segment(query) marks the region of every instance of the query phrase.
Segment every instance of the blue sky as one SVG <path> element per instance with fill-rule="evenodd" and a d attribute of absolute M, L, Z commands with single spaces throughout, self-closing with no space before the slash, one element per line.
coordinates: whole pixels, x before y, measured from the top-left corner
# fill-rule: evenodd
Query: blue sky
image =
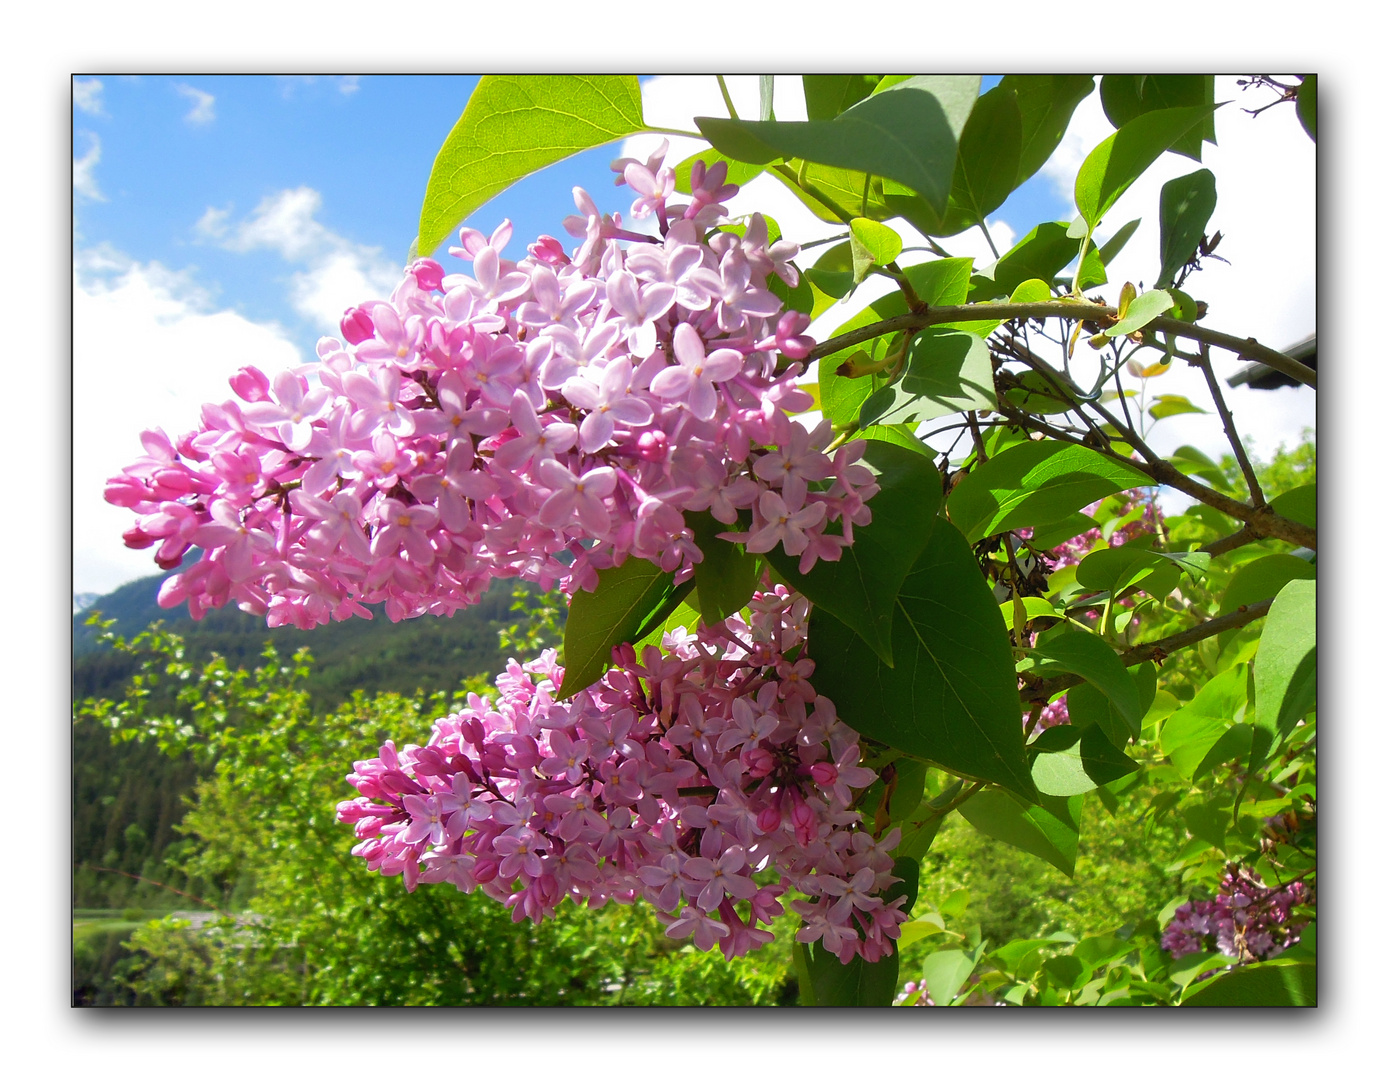
<path fill-rule="evenodd" d="M 118 536 L 129 524 L 127 512 L 106 506 L 99 498 L 102 481 L 140 453 L 139 431 L 158 423 L 175 436 L 197 424 L 197 404 L 229 397 L 225 377 L 249 362 L 270 371 L 311 360 L 316 339 L 337 332 L 337 318 L 352 303 L 387 295 L 403 267 L 435 154 L 477 81 L 465 76 L 88 76 L 74 78 L 72 154 L 74 167 L 74 591 L 102 592 L 153 570 L 148 553 L 126 551 Z M 1289 299 L 1242 292 L 1238 306 L 1247 314 L 1265 306 L 1241 328 L 1279 347 L 1312 332 L 1312 147 L 1288 130 L 1293 116 L 1242 125 L 1235 110 L 1219 113 L 1219 144 L 1237 143 L 1225 164 L 1239 184 L 1243 168 L 1270 155 L 1271 138 L 1293 151 L 1292 166 L 1308 188 L 1308 217 L 1282 249 L 1287 259 L 1303 244 L 1308 250 L 1307 275 L 1291 285 L 1283 282 Z M 659 137 L 643 136 L 571 158 L 517 184 L 474 214 L 468 223 L 488 233 L 506 216 L 513 221 L 512 258 L 521 257 L 528 242 L 544 232 L 572 245 L 560 221 L 574 210 L 571 189 L 584 186 L 606 211 L 624 211 L 608 162 L 621 153 L 645 156 Z M 1056 157 L 989 219 L 1001 251 L 1040 221 L 1071 219 L 1070 179 L 1085 153 L 1110 132 L 1094 95 L 1080 109 Z M 714 77 L 666 77 L 643 81 L 644 109 L 648 123 L 691 130 L 691 116 L 724 113 Z M 770 178 L 759 178 L 739 196 L 733 210 L 763 209 L 781 222 L 784 232 L 798 240 L 829 235 Z M 1313 419 L 1312 395 L 1263 427 L 1275 395 L 1261 395 L 1247 416 L 1268 451 Z M 1146 215 L 1152 223 L 1159 184 L 1195 164 L 1171 155 L 1112 212 L 1111 226 Z M 1143 228 L 1126 250 L 1133 263 L 1117 267 L 1116 286 L 1154 277 L 1154 227 Z M 1240 224 L 1225 218 L 1219 169 L 1219 214 L 1213 220 L 1228 236 L 1222 253 L 1249 251 L 1248 266 L 1271 258 L 1260 247 L 1243 247 Z M 782 120 L 804 117 L 799 78 L 777 79 L 777 111 Z M 1179 440 L 1221 451 L 1221 434 L 1181 417 L 1169 422 Z M 757 114 L 757 78 L 744 75 L 730 80 L 743 116 Z M 991 260 L 978 232 L 944 241 L 951 253 L 973 255 L 983 264 Z M 855 310 L 838 307 L 812 331 L 826 335 Z M 698 144 L 674 140 L 670 160 L 681 160 Z M 1246 242 L 1266 231 L 1253 218 Z"/>

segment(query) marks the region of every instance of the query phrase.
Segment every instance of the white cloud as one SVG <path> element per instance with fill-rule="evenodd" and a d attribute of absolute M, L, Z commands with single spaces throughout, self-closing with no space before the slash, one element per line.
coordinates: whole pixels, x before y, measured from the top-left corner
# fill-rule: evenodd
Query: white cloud
<path fill-rule="evenodd" d="M 101 97 L 103 85 L 99 79 L 74 79 L 72 86 L 73 103 L 75 107 L 84 112 L 94 116 L 105 116 Z"/>
<path fill-rule="evenodd" d="M 184 118 L 187 123 L 197 126 L 209 124 L 215 119 L 215 97 L 211 94 L 183 83 L 175 85 L 176 91 L 191 102 L 192 107 Z"/>
<path fill-rule="evenodd" d="M 73 281 L 73 590 L 105 593 L 128 580 L 158 572 L 150 552 L 125 549 L 119 537 L 134 521 L 129 511 L 106 504 L 101 496 L 105 481 L 143 453 L 138 435 L 147 428 L 161 427 L 174 438 L 197 426 L 201 403 L 232 398 L 226 379 L 241 366 L 252 364 L 271 374 L 302 362 L 301 354 L 280 326 L 252 322 L 232 311 L 215 309 L 207 292 L 187 273 L 171 271 L 156 262 L 138 263 L 107 246 L 78 252 Z"/>
<path fill-rule="evenodd" d="M 100 190 L 94 174 L 95 166 L 100 162 L 101 148 L 99 137 L 94 133 L 89 131 L 80 132 L 88 141 L 88 149 L 82 157 L 73 157 L 72 179 L 74 193 L 82 197 L 95 201 L 106 201 Z"/>
<path fill-rule="evenodd" d="M 243 221 L 231 226 L 229 209 L 208 208 L 195 227 L 199 235 L 230 251 L 244 252 L 269 249 L 287 262 L 306 267 L 289 276 L 290 298 L 295 310 L 332 333 L 345 309 L 369 299 L 387 296 L 399 281 L 402 267 L 385 256 L 379 247 L 358 244 L 329 229 L 315 218 L 323 206 L 320 193 L 309 187 L 283 190 L 265 198 Z"/>
<path fill-rule="evenodd" d="M 228 227 L 229 212 L 210 208 L 197 225 L 200 232 L 230 250 L 243 252 L 261 249 L 274 251 L 289 263 L 303 264 L 308 268 L 290 276 L 291 300 L 297 311 L 331 330 L 347 307 L 390 292 L 399 280 L 401 268 L 383 255 L 381 248 L 357 244 L 327 228 L 315 218 L 322 206 L 321 195 L 310 187 L 284 190 L 264 199 L 248 217 L 234 227 Z"/>

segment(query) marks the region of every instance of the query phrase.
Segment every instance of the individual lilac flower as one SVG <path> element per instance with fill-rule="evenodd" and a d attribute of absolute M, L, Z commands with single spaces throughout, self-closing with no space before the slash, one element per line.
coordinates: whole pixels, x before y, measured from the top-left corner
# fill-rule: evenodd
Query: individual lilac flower
<path fill-rule="evenodd" d="M 632 274 L 625 270 L 611 275 L 606 282 L 606 293 L 609 304 L 622 320 L 622 328 L 630 351 L 639 358 L 646 358 L 656 350 L 657 342 L 656 322 L 675 304 L 676 289 L 662 282 L 640 284 Z"/>
<path fill-rule="evenodd" d="M 354 371 L 346 373 L 342 378 L 343 392 L 355 408 L 350 424 L 350 431 L 354 438 L 371 433 L 374 429 L 398 436 L 408 436 L 414 433 L 415 425 L 410 410 L 404 408 L 400 398 L 402 377 L 400 370 L 394 367 L 382 367 L 374 370 L 372 378 Z"/>
<path fill-rule="evenodd" d="M 547 527 L 562 528 L 578 520 L 592 536 L 603 536 L 609 532 L 612 522 L 603 500 L 614 492 L 617 482 L 617 473 L 613 468 L 605 466 L 592 469 L 577 477 L 568 469 L 552 458 L 541 462 L 537 469 L 540 480 L 553 491 L 540 508 L 538 520 Z"/>
<path fill-rule="evenodd" d="M 287 370 L 278 374 L 274 380 L 275 400 L 250 403 L 242 409 L 242 414 L 248 423 L 263 430 L 272 430 L 290 450 L 303 451 L 310 441 L 313 421 L 319 418 L 331 404 L 331 392 L 322 386 L 308 390 L 303 378 Z"/>
<path fill-rule="evenodd" d="M 661 168 L 654 171 L 647 166 L 634 162 L 626 166 L 623 175 L 625 182 L 640 196 L 632 204 L 630 211 L 634 218 L 641 219 L 649 216 L 655 212 L 664 219 L 666 200 L 673 194 L 675 187 L 675 174 L 670 168 Z"/>
<path fill-rule="evenodd" d="M 419 504 L 408 506 L 393 497 L 382 500 L 379 516 L 382 525 L 372 539 L 371 550 L 374 557 L 380 559 L 394 555 L 403 547 L 416 563 L 428 566 L 434 562 L 436 553 L 427 534 L 439 523 L 439 514 L 436 508 Z"/>
<path fill-rule="evenodd" d="M 757 505 L 762 523 L 751 532 L 745 544 L 747 551 L 757 553 L 771 551 L 780 541 L 789 555 L 799 555 L 808 544 L 804 531 L 820 523 L 825 516 L 826 506 L 820 502 L 811 503 L 793 512 L 778 492 L 766 491 L 760 495 Z"/>
<path fill-rule="evenodd" d="M 632 391 L 632 365 L 627 359 L 620 359 L 609 362 L 597 375 L 597 382 L 588 376 L 592 369 L 567 380 L 560 390 L 575 406 L 588 411 L 579 428 L 579 448 L 583 453 L 592 454 L 613 439 L 616 420 L 631 425 L 646 424 L 653 419 L 653 411 L 650 405 Z"/>
<path fill-rule="evenodd" d="M 678 365 L 663 368 L 652 380 L 650 390 L 656 397 L 684 402 L 698 419 L 709 420 L 715 415 L 718 399 L 714 384 L 734 377 L 742 368 L 744 356 L 734 349 L 718 349 L 708 354 L 698 332 L 689 323 L 680 323 L 673 332 L 673 349 Z"/>
<path fill-rule="evenodd" d="M 443 472 L 426 474 L 412 484 L 412 492 L 421 500 L 437 502 L 440 522 L 453 533 L 464 533 L 472 523 L 473 516 L 469 508 L 469 500 L 483 501 L 497 493 L 499 486 L 495 480 L 474 468 L 474 451 L 466 442 L 453 444 Z"/>
<path fill-rule="evenodd" d="M 579 432 L 575 425 L 564 422 L 552 422 L 542 426 L 535 409 L 525 394 L 518 392 L 512 400 L 511 417 L 518 436 L 495 448 L 493 455 L 494 464 L 510 472 L 518 472 L 529 463 L 550 460 L 575 445 Z"/>
<path fill-rule="evenodd" d="M 680 902 L 685 882 L 681 872 L 681 858 L 675 854 L 665 854 L 659 864 L 641 867 L 638 871 L 638 876 L 645 886 L 644 893 L 653 904 L 664 911 L 673 911 Z"/>
<path fill-rule="evenodd" d="M 695 903 L 702 911 L 710 912 L 716 909 L 725 895 L 747 900 L 756 893 L 758 886 L 741 872 L 747 867 L 745 853 L 742 847 L 735 845 L 726 849 L 717 861 L 699 857 L 689 859 L 685 866 L 684 874 L 700 888 Z"/>
<path fill-rule="evenodd" d="M 306 535 L 312 550 L 322 558 L 329 558 L 341 552 L 366 564 L 373 559 L 369 542 L 361 527 L 362 506 L 360 501 L 351 491 L 342 491 L 325 500 L 301 489 L 290 492 L 289 499 L 295 509 L 307 519 L 314 520 Z"/>
<path fill-rule="evenodd" d="M 786 423 L 784 435 L 772 449 L 755 460 L 753 467 L 754 475 L 770 484 L 781 488 L 784 499 L 790 505 L 802 505 L 806 499 L 809 483 L 830 478 L 834 472 L 832 464 L 823 451 L 831 436 L 830 420 L 825 420 L 813 432 L 796 423 Z"/>
<path fill-rule="evenodd" d="M 681 914 L 667 926 L 666 935 L 673 938 L 693 937 L 693 944 L 698 951 L 707 951 L 729 933 L 728 927 L 721 921 L 713 918 L 694 907 L 688 905 L 681 910 Z"/>

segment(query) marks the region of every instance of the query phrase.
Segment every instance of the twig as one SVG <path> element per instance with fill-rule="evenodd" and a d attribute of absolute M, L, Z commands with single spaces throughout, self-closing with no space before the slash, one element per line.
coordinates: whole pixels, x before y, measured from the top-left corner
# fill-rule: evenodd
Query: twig
<path fill-rule="evenodd" d="M 1229 441 L 1247 483 L 1253 506 L 1258 509 L 1264 506 L 1266 501 L 1244 447 L 1237 433 L 1231 413 L 1226 404 L 1211 365 L 1208 343 L 1200 343 L 1200 361 L 1198 365 L 1203 372 Z"/>

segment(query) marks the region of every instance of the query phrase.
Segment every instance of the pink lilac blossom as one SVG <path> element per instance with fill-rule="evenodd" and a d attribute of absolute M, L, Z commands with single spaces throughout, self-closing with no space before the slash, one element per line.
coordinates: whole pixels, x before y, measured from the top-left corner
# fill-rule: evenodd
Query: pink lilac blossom
<path fill-rule="evenodd" d="M 1179 906 L 1161 936 L 1161 944 L 1175 959 L 1191 953 L 1213 949 L 1242 963 L 1272 958 L 1299 941 L 1303 923 L 1291 921 L 1291 911 L 1295 906 L 1309 902 L 1309 892 L 1301 880 L 1284 887 L 1266 887 L 1258 874 L 1243 867 L 1229 866 L 1222 880 L 1217 897 L 1209 901 L 1189 901 Z"/>
<path fill-rule="evenodd" d="M 793 888 L 808 898 L 789 902 L 807 920 L 798 940 L 819 941 L 846 963 L 858 954 L 871 962 L 890 953 L 906 915 L 902 896 L 886 904 L 898 829 L 875 840 L 850 802 L 877 774 L 860 765 L 859 737 L 836 717 L 833 703 L 810 690 L 811 661 L 786 658 L 805 644 L 805 600 L 780 586 L 754 597 L 749 622 L 737 614 L 719 625 L 664 635 L 663 648 L 619 646 L 606 677 L 566 702 L 555 697 L 563 676 L 554 649 L 497 677 L 498 700 L 470 695 L 466 709 L 435 721 L 427 745 L 397 748 L 390 742 L 347 777 L 360 796 L 338 804 L 338 819 L 352 824 L 360 841 L 353 850 L 373 870 L 402 877 L 411 891 L 421 882 L 449 882 L 467 893 L 478 889 L 511 908 L 514 920 L 548 918 L 564 900 L 595 906 L 644 898 L 656 906 L 670 936 L 739 957 L 773 939 L 767 927 L 783 910 L 782 896 Z"/>
<path fill-rule="evenodd" d="M 585 242 L 568 257 L 552 237 L 542 237 L 518 263 L 502 257 L 512 231 L 506 222 L 489 237 L 466 227 L 449 254 L 471 265 L 471 274 L 447 271 L 431 258 L 413 261 L 389 299 L 361 303 L 344 314 L 340 338 L 321 339 L 316 362 L 271 377 L 249 365 L 230 378 L 237 399 L 204 407 L 200 427 L 172 441 L 160 430 L 143 433 L 146 454 L 107 483 L 106 498 L 137 515 L 126 544 L 154 548 L 157 565 L 173 570 L 193 545 L 204 550 L 198 563 L 166 580 L 158 600 L 167 608 L 187 600 L 192 617 L 231 602 L 276 624 L 310 627 L 384 606 L 389 619 L 449 613 L 477 601 L 494 578 L 518 576 L 571 593 L 596 586 L 598 571 L 637 556 L 687 578 L 703 557 L 685 514 L 707 510 L 758 552 L 780 545 L 807 570 L 819 560 L 838 560 L 878 487 L 869 471 L 852 465 L 862 444 L 847 443 L 829 460 L 830 424 L 809 432 L 788 418 L 812 402 L 795 384 L 810 342 L 805 315 L 784 309 L 765 284 L 770 273 L 795 283 L 794 245 L 768 242 L 767 223 L 754 214 L 743 236 L 705 231 L 725 219 L 725 165 L 697 169 L 690 203 L 673 203 L 672 170 L 655 157 L 618 166 L 637 196 L 632 213 L 659 219 L 659 238 L 630 232 L 578 188 L 566 228 Z"/>

